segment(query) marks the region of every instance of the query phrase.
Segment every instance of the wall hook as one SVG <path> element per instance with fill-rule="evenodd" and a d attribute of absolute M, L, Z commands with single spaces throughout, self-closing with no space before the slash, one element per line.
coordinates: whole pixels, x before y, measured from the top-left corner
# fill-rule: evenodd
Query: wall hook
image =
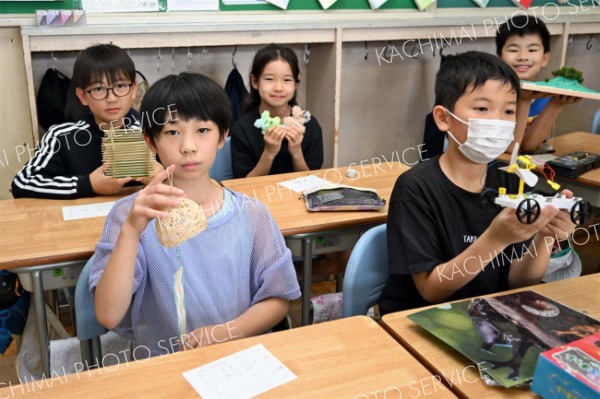
<path fill-rule="evenodd" d="M 157 71 L 160 71 L 162 58 L 161 51 L 160 47 L 159 49 L 158 47 L 157 53 L 157 57 L 155 62 L 155 66 Z"/>
<path fill-rule="evenodd" d="M 206 59 L 206 55 L 208 54 L 208 50 L 207 48 L 203 46 L 201 52 L 199 59 L 199 64 L 200 66 L 204 66 L 208 64 L 208 63 Z"/>
<path fill-rule="evenodd" d="M 368 58 L 368 44 L 365 40 L 364 45 L 365 51 L 364 56 L 364 60 L 367 60 Z"/>
<path fill-rule="evenodd" d="M 308 43 L 304 44 L 304 49 L 303 60 L 304 64 L 308 64 L 310 61 L 310 53 L 311 53 L 309 49 L 308 48 Z"/>
<path fill-rule="evenodd" d="M 390 40 L 387 44 L 385 47 L 384 54 L 384 58 L 387 59 L 391 60 L 392 50 L 393 52 L 393 47 Z"/>
<path fill-rule="evenodd" d="M 51 66 L 53 70 L 56 70 L 58 59 L 54 54 L 54 53 L 55 52 L 51 51 Z"/>
<path fill-rule="evenodd" d="M 193 56 L 193 53 L 192 53 L 190 48 L 188 46 L 187 53 L 187 65 L 188 71 L 191 68 Z"/>
<path fill-rule="evenodd" d="M 237 51 L 237 44 L 235 47 L 234 45 L 234 49 L 232 55 L 232 64 L 233 68 L 236 68 L 237 70 L 237 64 L 235 60 L 235 56 Z"/>
<path fill-rule="evenodd" d="M 417 49 L 417 42 L 415 41 L 414 40 L 412 45 L 411 52 L 411 58 L 416 59 L 416 60 L 420 59 L 419 51 Z M 440 56 L 442 56 L 442 50 L 440 50 Z"/>
<path fill-rule="evenodd" d="M 176 56 L 175 52 L 175 48 L 173 46 L 172 51 L 171 66 L 171 70 L 174 71 L 175 71 L 175 56 Z"/>
<path fill-rule="evenodd" d="M 586 47 L 587 50 L 591 50 L 593 46 L 595 41 L 593 33 L 591 33 L 589 38 L 587 42 Z"/>

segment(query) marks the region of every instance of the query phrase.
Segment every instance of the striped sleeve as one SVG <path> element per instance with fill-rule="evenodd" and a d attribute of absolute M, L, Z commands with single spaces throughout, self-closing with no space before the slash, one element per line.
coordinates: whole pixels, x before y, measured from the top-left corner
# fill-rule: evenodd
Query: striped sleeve
<path fill-rule="evenodd" d="M 12 186 L 12 193 L 15 198 L 27 197 L 32 198 L 44 198 L 67 199 L 78 198 L 93 195 L 89 181 L 89 176 L 66 175 L 66 169 L 61 156 L 61 141 L 60 137 L 90 127 L 86 121 L 80 121 L 76 123 L 66 123 L 52 126 L 42 139 L 35 154 L 22 168 L 13 179 Z M 82 192 L 80 179 L 88 179 L 89 190 Z"/>

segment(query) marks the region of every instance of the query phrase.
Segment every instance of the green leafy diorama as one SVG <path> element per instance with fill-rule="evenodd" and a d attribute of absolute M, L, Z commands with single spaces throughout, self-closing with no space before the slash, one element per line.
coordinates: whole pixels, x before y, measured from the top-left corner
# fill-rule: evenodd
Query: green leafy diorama
<path fill-rule="evenodd" d="M 542 81 L 522 81 L 522 87 L 527 90 L 536 90 L 536 86 L 541 91 L 552 93 L 554 92 L 552 88 L 567 90 L 579 93 L 586 93 L 596 95 L 600 93 L 581 84 L 584 80 L 583 73 L 572 67 L 563 67 L 552 72 L 553 78 Z M 562 95 L 567 93 L 558 93 Z M 594 96 L 586 98 L 595 98 Z"/>
<path fill-rule="evenodd" d="M 552 71 L 552 75 L 556 78 L 561 77 L 570 80 L 575 80 L 579 83 L 582 83 L 584 80 L 582 71 L 579 71 L 572 67 L 563 67 L 558 70 Z M 547 79 L 545 81 L 549 83 L 550 79 Z"/>

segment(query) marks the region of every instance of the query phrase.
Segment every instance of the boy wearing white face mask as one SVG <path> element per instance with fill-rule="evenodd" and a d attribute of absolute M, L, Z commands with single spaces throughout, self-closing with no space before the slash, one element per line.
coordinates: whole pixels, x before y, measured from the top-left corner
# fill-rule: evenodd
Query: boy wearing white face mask
<path fill-rule="evenodd" d="M 509 193 L 517 191 L 518 177 L 488 166 L 512 143 L 515 124 L 515 114 L 520 87 L 517 75 L 507 64 L 493 55 L 477 52 L 447 56 L 436 77 L 436 105 L 432 111 L 438 128 L 448 133 L 449 147 L 445 153 L 420 164 L 398 178 L 390 200 L 388 219 L 388 245 L 390 276 L 379 301 L 381 314 L 448 301 L 483 295 L 538 283 L 545 273 L 554 238 L 564 238 L 575 229 L 568 214 L 552 207 L 545 207 L 536 221 L 530 225 L 520 223 L 513 209 L 500 209 L 492 202 L 498 187 L 506 187 Z"/>

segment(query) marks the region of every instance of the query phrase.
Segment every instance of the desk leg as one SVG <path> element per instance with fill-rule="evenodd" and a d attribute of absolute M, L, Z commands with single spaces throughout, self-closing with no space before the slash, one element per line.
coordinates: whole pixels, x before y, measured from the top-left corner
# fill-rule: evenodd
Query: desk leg
<path fill-rule="evenodd" d="M 47 320 L 45 306 L 44 294 L 42 276 L 42 271 L 35 271 L 33 274 L 33 290 L 34 300 L 37 322 L 40 353 L 43 373 L 46 377 L 50 377 L 49 341 L 47 327 Z"/>
<path fill-rule="evenodd" d="M 312 272 L 312 238 L 308 237 L 302 239 L 303 273 L 303 283 L 302 306 L 302 325 L 308 325 L 309 321 L 310 300 L 312 287 L 311 288 Z"/>

